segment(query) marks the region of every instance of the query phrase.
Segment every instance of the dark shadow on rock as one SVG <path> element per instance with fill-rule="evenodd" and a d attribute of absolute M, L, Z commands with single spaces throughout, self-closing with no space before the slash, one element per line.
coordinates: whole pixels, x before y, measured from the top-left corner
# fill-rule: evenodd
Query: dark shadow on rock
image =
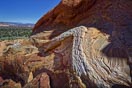
<path fill-rule="evenodd" d="M 34 72 L 34 77 L 38 76 L 37 75 L 42 73 L 45 72 L 49 75 L 50 79 L 50 84 L 51 88 L 68 88 L 69 86 L 69 81 L 66 73 L 62 72 L 63 73 L 56 73 L 45 68 L 43 68 Z"/>
<path fill-rule="evenodd" d="M 113 88 L 132 88 L 127 86 L 121 85 L 116 84 L 111 87 Z"/>
<path fill-rule="evenodd" d="M 101 52 L 106 56 L 109 58 L 114 58 L 127 59 L 128 57 L 126 50 L 127 49 L 123 46 L 120 46 L 120 44 L 116 45 L 114 44 L 116 41 L 112 42 L 110 44 L 103 48 Z"/>
<path fill-rule="evenodd" d="M 8 74 L 2 73 L 4 74 L 0 74 L 1 77 L 5 80 L 11 79 L 12 80 L 18 83 L 19 81 L 23 87 L 25 84 L 25 80 L 22 80 L 24 79 L 20 77 L 15 75 L 16 74 Z M 3 85 L 4 85 L 4 84 L 3 83 Z"/>

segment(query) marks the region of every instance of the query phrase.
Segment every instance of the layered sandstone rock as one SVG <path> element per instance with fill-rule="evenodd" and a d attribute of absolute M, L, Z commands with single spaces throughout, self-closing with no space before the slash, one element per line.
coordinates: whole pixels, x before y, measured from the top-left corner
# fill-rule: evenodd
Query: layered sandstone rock
<path fill-rule="evenodd" d="M 50 41 L 46 43 L 43 43 L 45 53 L 52 52 L 55 54 L 55 65 L 54 70 L 60 72 L 64 70 L 69 69 L 69 73 L 72 74 L 68 77 L 70 78 L 69 83 L 72 87 L 73 88 L 78 88 L 76 87 L 82 88 L 79 86 L 94 88 L 98 87 L 101 88 L 109 88 L 113 87 L 117 85 L 121 85 L 126 87 L 130 87 L 131 85 L 130 66 L 130 64 L 128 64 L 129 54 L 127 54 L 128 50 L 121 42 L 122 41 L 118 39 L 113 42 L 108 41 L 109 39 L 109 35 L 105 33 L 100 33 L 99 29 L 93 28 L 87 28 L 82 26 L 80 27 L 75 28 L 63 33 L 57 37 L 54 38 Z"/>
<path fill-rule="evenodd" d="M 131 12 L 132 6 L 132 0 L 62 0 L 56 7 L 41 18 L 36 24 L 33 30 L 33 34 L 31 37 L 32 42 L 38 47 L 39 47 L 43 56 L 53 53 L 55 54 L 55 64 L 54 70 L 60 72 L 68 69 L 69 75 L 67 74 L 71 80 L 69 80 L 69 84 L 71 88 L 82 87 L 88 87 L 92 88 L 97 87 L 101 88 L 102 87 L 108 88 L 113 87 L 130 87 L 131 85 L 132 49 L 132 10 Z M 81 25 L 86 27 L 79 27 Z M 73 28 L 77 26 L 78 28 Z M 75 29 L 70 30 L 71 28 Z"/>
<path fill-rule="evenodd" d="M 119 31 L 119 33 L 129 31 L 131 31 L 132 26 L 132 10 L 131 12 L 132 6 L 132 1 L 130 0 L 91 0 L 62 0 L 59 5 L 58 5 L 52 10 L 42 17 L 36 24 L 33 30 L 33 34 L 40 33 L 40 32 L 45 34 L 43 34 L 43 39 L 50 39 L 71 28 L 82 25 L 88 27 L 95 27 L 99 29 L 101 31 L 109 34 L 110 36 L 112 33 L 112 31 Z"/>
<path fill-rule="evenodd" d="M 29 88 L 64 88 L 131 88 L 132 86 L 131 78 L 132 60 L 132 10 L 132 1 L 130 0 L 62 0 L 59 5 L 42 17 L 36 24 L 33 30 L 33 34 L 30 38 L 30 40 L 17 40 L 6 42 L 2 41 L 0 44 L 0 87 L 15 87 L 22 88 L 20 87 Z"/>
<path fill-rule="evenodd" d="M 38 48 L 32 45 L 32 44 L 33 43 L 28 40 L 16 40 L 12 41 L 2 41 L 4 42 L 0 43 L 6 47 L 0 47 L 1 48 L 0 65 L 0 88 L 9 88 L 9 87 L 13 88 L 17 87 L 18 88 L 24 87 L 25 88 L 31 87 L 36 88 L 48 88 L 52 87 L 59 88 L 63 88 L 65 84 L 65 88 L 67 88 L 69 84 L 68 81 L 68 76 L 66 72 L 65 71 L 55 72 L 54 68 L 54 64 L 59 61 L 55 61 L 54 58 L 55 57 L 54 53 L 46 54 L 48 55 L 43 56 L 43 52 L 41 53 Z M 40 81 L 41 79 L 41 83 Z M 51 83 L 50 81 L 51 79 Z"/>

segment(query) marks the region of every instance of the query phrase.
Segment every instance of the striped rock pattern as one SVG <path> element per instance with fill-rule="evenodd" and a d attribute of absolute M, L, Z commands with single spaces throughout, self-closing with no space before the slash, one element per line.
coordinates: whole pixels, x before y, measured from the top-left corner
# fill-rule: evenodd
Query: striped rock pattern
<path fill-rule="evenodd" d="M 33 44 L 37 46 L 44 57 L 49 54 L 53 53 L 55 57 L 53 57 L 54 61 L 54 66 L 53 70 L 56 72 L 64 72 L 68 70 L 67 74 L 69 78 L 68 88 L 95 88 L 97 87 L 102 88 L 124 88 L 128 87 L 129 88 L 132 84 L 131 85 L 132 67 L 132 9 L 132 0 L 62 0 L 57 6 L 42 17 L 36 24 L 33 30 L 31 38 Z"/>
<path fill-rule="evenodd" d="M 44 52 L 50 52 L 52 51 L 55 55 L 55 71 L 59 71 L 69 69 L 71 74 L 70 79 L 70 84 L 72 88 L 80 88 L 79 85 L 83 85 L 87 88 L 89 87 L 92 88 L 97 88 L 95 87 L 102 88 L 109 88 L 113 87 L 117 85 L 121 85 L 126 87 L 130 87 L 131 86 L 130 65 L 128 63 L 130 55 L 128 54 L 127 53 L 128 50 L 118 38 L 113 42 L 109 40 L 110 35 L 100 32 L 98 29 L 94 28 L 89 28 L 82 26 L 81 26 L 69 30 L 54 38 L 50 41 L 42 45 L 47 47 L 44 48 Z M 76 80 L 80 82 L 76 83 L 72 81 Z M 114 37 L 114 32 L 113 35 Z"/>

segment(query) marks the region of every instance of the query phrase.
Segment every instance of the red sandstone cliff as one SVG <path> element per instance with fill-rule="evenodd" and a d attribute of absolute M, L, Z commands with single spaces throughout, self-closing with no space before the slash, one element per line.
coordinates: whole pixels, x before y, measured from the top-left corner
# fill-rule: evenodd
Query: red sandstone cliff
<path fill-rule="evenodd" d="M 57 5 L 54 9 L 50 11 L 41 18 L 36 24 L 33 30 L 33 34 L 35 34 L 43 31 L 45 32 L 49 31 L 53 31 L 51 35 L 49 33 L 49 36 L 47 35 L 48 38 L 53 38 L 53 37 L 58 35 L 58 34 L 62 33 L 70 28 L 71 28 L 82 25 L 88 27 L 95 27 L 106 33 L 111 34 L 113 30 L 117 30 L 124 31 L 126 28 L 131 31 L 132 19 L 132 15 L 131 17 L 132 11 L 131 12 L 132 6 L 132 1 L 130 0 L 62 0 L 59 5 Z"/>
<path fill-rule="evenodd" d="M 13 88 L 15 87 L 22 88 L 58 88 L 131 88 L 132 86 L 131 78 L 132 70 L 132 9 L 132 0 L 63 0 L 56 7 L 41 18 L 36 24 L 33 30 L 32 36 L 30 37 L 30 41 L 26 40 L 15 42 L 2 42 L 0 47 L 2 47 L 0 50 L 0 87 L 9 87 Z"/>

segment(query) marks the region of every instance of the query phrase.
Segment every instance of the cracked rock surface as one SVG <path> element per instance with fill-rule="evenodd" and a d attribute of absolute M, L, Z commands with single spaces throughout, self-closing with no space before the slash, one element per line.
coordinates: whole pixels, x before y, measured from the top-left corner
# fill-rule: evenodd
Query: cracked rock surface
<path fill-rule="evenodd" d="M 54 38 L 50 41 L 47 43 L 46 43 L 42 45 L 47 47 L 43 49 L 45 53 L 49 52 L 53 52 L 55 55 L 55 68 L 53 69 L 60 71 L 68 69 L 71 74 L 70 77 L 70 81 L 69 86 L 70 84 L 73 88 L 77 88 L 76 87 L 83 84 L 84 85 L 87 87 L 91 87 L 93 88 L 97 87 L 102 88 L 100 87 L 106 88 L 110 88 L 116 85 L 122 85 L 128 87 L 132 86 L 131 85 L 130 66 L 128 63 L 128 59 L 129 55 L 127 54 L 127 50 L 121 42 L 121 41 L 117 39 L 116 41 L 112 42 L 108 41 L 109 37 L 109 35 L 104 33 L 101 33 L 98 29 L 94 28 L 89 28 L 82 26 L 81 26 L 69 30 Z M 78 82 L 71 82 L 73 81 L 77 80 L 76 81 Z"/>
<path fill-rule="evenodd" d="M 46 88 L 131 88 L 132 86 L 131 78 L 132 74 L 132 9 L 132 0 L 61 0 L 61 2 L 53 9 L 42 17 L 36 24 L 33 30 L 32 35 L 30 39 L 24 40 L 2 41 L 0 43 L 0 88 Z"/>

